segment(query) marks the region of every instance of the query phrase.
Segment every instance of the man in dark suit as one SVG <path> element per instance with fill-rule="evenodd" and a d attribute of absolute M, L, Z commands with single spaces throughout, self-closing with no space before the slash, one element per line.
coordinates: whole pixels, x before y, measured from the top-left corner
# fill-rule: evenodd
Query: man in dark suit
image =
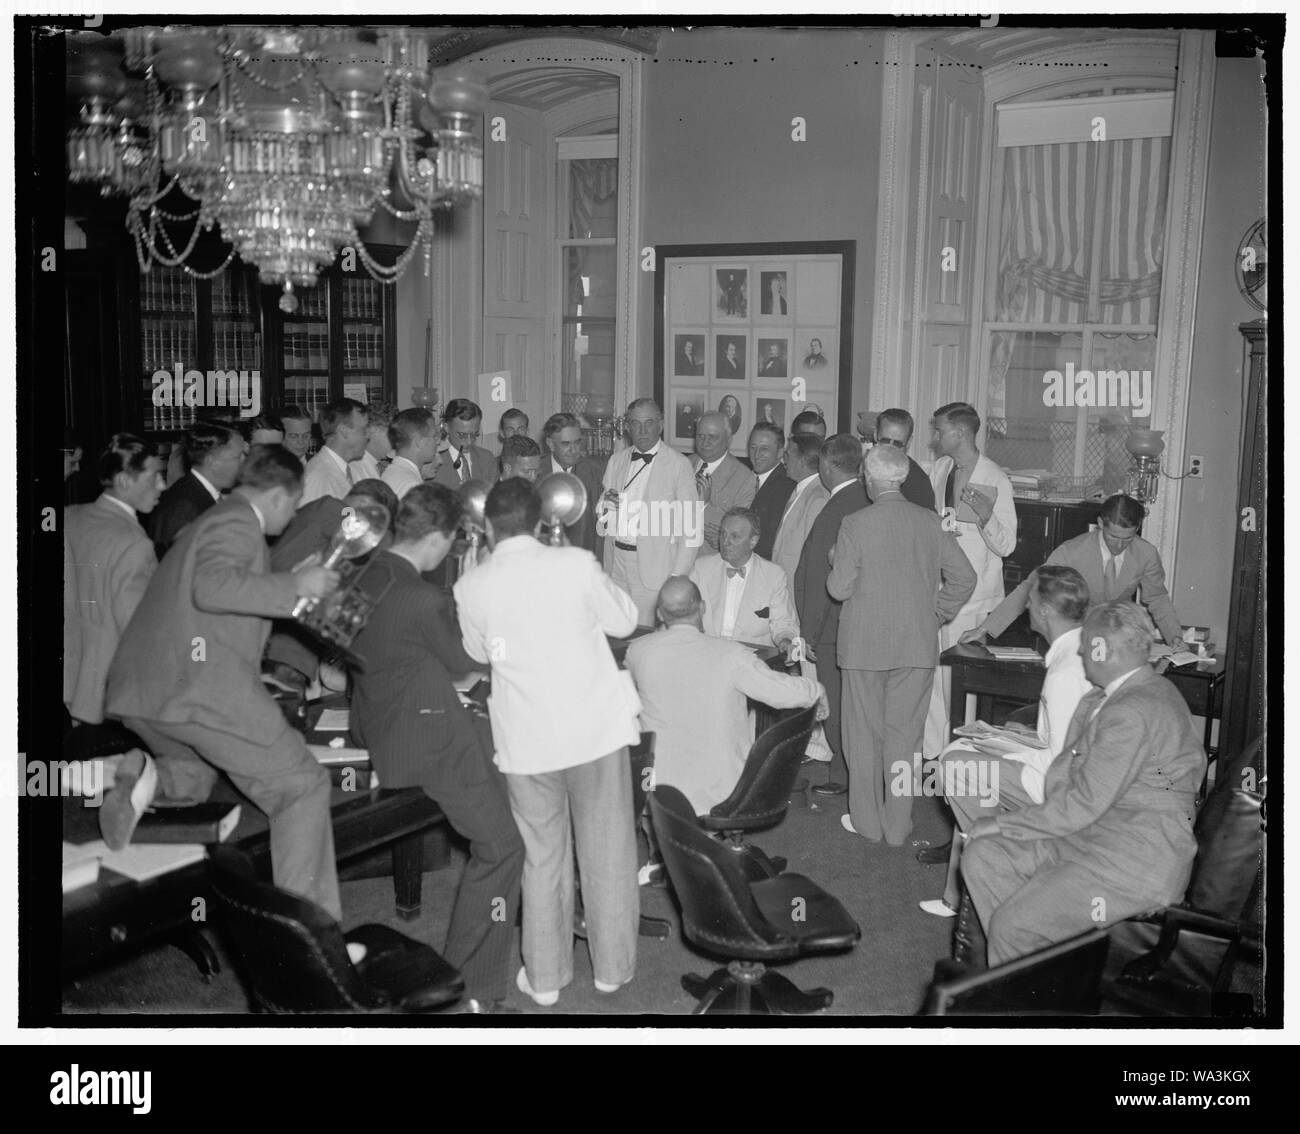
<path fill-rule="evenodd" d="M 830 558 L 844 518 L 869 504 L 861 478 L 861 444 L 851 434 L 841 433 L 831 436 L 820 446 L 819 477 L 830 496 L 808 532 L 794 577 L 793 593 L 807 657 L 816 663 L 817 675 L 826 690 L 829 712 L 825 725 L 826 738 L 833 755 L 826 783 L 812 786 L 818 794 L 836 795 L 845 793 L 847 773 L 841 737 L 841 676 L 837 661 L 837 651 L 840 605 L 826 590 L 831 567 Z"/>
<path fill-rule="evenodd" d="M 384 788 L 419 786 L 442 808 L 453 828 L 470 843 L 470 855 L 452 909 L 443 955 L 465 976 L 467 994 L 482 1011 L 492 1011 L 509 992 L 524 850 L 511 811 L 504 778 L 493 762 L 493 744 L 489 724 L 461 703 L 452 681 L 478 669 L 466 653 L 449 599 L 420 575 L 435 568 L 451 549 L 463 508 L 456 494 L 444 485 L 426 484 L 410 489 L 397 510 L 392 549 L 377 553 L 373 569 L 388 568 L 394 582 L 355 641 L 355 649 L 367 659 L 367 669 L 354 677 L 352 728 L 368 750 Z"/>
<path fill-rule="evenodd" d="M 906 409 L 886 409 L 877 415 L 875 426 L 875 440 L 877 445 L 888 445 L 896 448 L 905 454 L 914 433 L 914 420 Z M 908 473 L 902 484 L 901 491 L 904 499 L 921 507 L 935 511 L 934 491 L 927 473 L 908 455 Z"/>
<path fill-rule="evenodd" d="M 238 432 L 217 423 L 197 422 L 185 433 L 184 456 L 189 471 L 165 490 L 156 507 L 146 520 L 146 529 L 155 546 L 156 555 L 160 561 L 184 527 L 221 499 L 221 493 L 235 485 L 248 445 Z"/>
<path fill-rule="evenodd" d="M 443 428 L 448 444 L 445 460 L 433 478 L 434 482 L 443 484 L 453 489 L 471 479 L 484 480 L 490 485 L 498 480 L 498 464 L 496 455 L 477 444 L 481 434 L 482 412 L 478 405 L 468 399 L 459 398 L 449 401 L 442 414 Z"/>
<path fill-rule="evenodd" d="M 187 527 L 153 576 L 122 638 L 108 674 L 105 710 L 142 739 L 157 759 L 127 755 L 100 810 L 100 829 L 110 848 L 124 847 L 156 792 L 170 803 L 205 801 L 220 769 L 269 818 L 273 877 L 278 886 L 314 901 L 337 919 L 341 917 L 330 814 L 330 779 L 263 687 L 259 667 L 272 619 L 290 614 L 299 597 L 323 597 L 337 588 L 338 574 L 315 565 L 284 573 L 271 573 L 265 536 L 281 533 L 292 517 L 302 491 L 302 465 L 283 446 L 259 446 L 245 462 L 237 489 Z"/>
<path fill-rule="evenodd" d="M 768 422 L 758 422 L 750 432 L 748 443 L 749 463 L 755 477 L 756 492 L 750 508 L 760 517 L 761 535 L 754 554 L 771 561 L 773 547 L 786 506 L 795 488 L 795 483 L 787 474 L 782 462 L 785 439 L 780 427 Z"/>
<path fill-rule="evenodd" d="M 936 513 L 905 500 L 900 490 L 908 471 L 907 457 L 891 446 L 877 446 L 866 456 L 866 485 L 873 505 L 846 517 L 840 527 L 827 591 L 842 603 L 836 655 L 844 679 L 843 748 L 849 769 L 849 814 L 842 818 L 847 829 L 867 839 L 901 847 L 911 831 L 912 793 L 893 791 L 898 763 L 908 768 L 920 748 L 938 650 L 937 627 L 957 614 L 973 589 L 977 578 L 953 536 L 945 531 Z"/>
<path fill-rule="evenodd" d="M 561 412 L 553 415 L 545 422 L 542 430 L 544 451 L 538 477 L 539 482 L 552 473 L 563 471 L 578 477 L 587 490 L 587 507 L 582 517 L 565 529 L 570 544 L 600 554 L 601 548 L 597 541 L 595 509 L 602 495 L 603 464 L 584 455 L 584 437 L 579 419 L 571 413 Z"/>
<path fill-rule="evenodd" d="M 978 819 L 970 828 L 961 871 L 988 939 L 988 962 L 994 967 L 1101 925 L 1110 925 L 1142 911 L 1180 902 L 1198 849 L 1193 832 L 1196 796 L 1206 767 L 1206 755 L 1184 698 L 1171 683 L 1154 673 L 1147 661 L 1155 627 L 1136 603 L 1115 600 L 1088 609 L 1079 646 L 1085 672 L 1095 689 L 1082 698 L 1071 722 L 1063 750 L 1047 769 L 1043 803 Z"/>

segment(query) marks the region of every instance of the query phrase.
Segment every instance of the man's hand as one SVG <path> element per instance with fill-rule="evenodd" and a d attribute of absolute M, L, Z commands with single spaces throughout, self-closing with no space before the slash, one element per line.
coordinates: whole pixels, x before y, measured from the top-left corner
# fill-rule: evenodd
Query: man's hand
<path fill-rule="evenodd" d="M 997 817 L 982 817 L 977 819 L 966 834 L 969 840 L 974 840 L 983 837 L 1000 834 L 1000 826 Z"/>
<path fill-rule="evenodd" d="M 301 597 L 320 599 L 337 589 L 340 577 L 338 572 L 315 565 L 310 565 L 294 570 L 293 575 L 297 594 Z"/>
<path fill-rule="evenodd" d="M 980 527 L 984 527 L 993 514 L 994 499 L 975 489 L 968 486 L 964 491 L 962 498 L 972 509 L 975 513 Z"/>
<path fill-rule="evenodd" d="M 818 722 L 823 722 L 829 717 L 829 706 L 825 689 L 823 687 L 817 705 L 815 720 Z"/>
<path fill-rule="evenodd" d="M 965 632 L 960 636 L 958 640 L 960 644 L 980 644 L 989 638 L 989 634 L 983 623 L 981 625 Z"/>

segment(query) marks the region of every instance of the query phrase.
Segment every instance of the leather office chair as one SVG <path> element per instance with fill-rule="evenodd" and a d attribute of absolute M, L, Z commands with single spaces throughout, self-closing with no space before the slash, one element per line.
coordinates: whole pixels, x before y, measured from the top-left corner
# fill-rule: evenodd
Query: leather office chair
<path fill-rule="evenodd" d="M 664 784 L 651 793 L 649 802 L 653 825 L 672 885 L 681 906 L 684 936 L 697 948 L 730 961 L 707 977 L 691 974 L 682 976 L 682 987 L 700 1001 L 694 1013 L 800 1014 L 830 1007 L 834 994 L 826 987 L 805 991 L 765 966 L 810 954 L 850 949 L 861 937 L 860 927 L 836 899 L 805 877 L 789 873 L 753 882 L 747 879 L 734 853 L 699 827 L 692 805 L 678 789 Z"/>
<path fill-rule="evenodd" d="M 424 1012 L 446 1007 L 460 998 L 464 986 L 461 974 L 432 949 L 380 924 L 364 925 L 344 935 L 336 921 L 317 905 L 255 878 L 244 856 L 229 848 L 213 847 L 209 859 L 213 898 L 221 921 L 242 962 L 257 1008 L 272 1013 L 340 1012 L 349 1013 Z M 366 956 L 354 965 L 346 947 L 352 942 L 366 946 Z"/>
<path fill-rule="evenodd" d="M 735 853 L 748 879 L 757 881 L 780 874 L 787 866 L 784 858 L 770 858 L 759 848 L 744 841 L 744 833 L 776 826 L 785 818 L 800 765 L 815 726 L 816 705 L 804 709 L 782 712 L 774 723 L 759 735 L 752 746 L 738 782 L 729 797 L 698 820 L 702 828 L 722 835 L 729 850 Z"/>

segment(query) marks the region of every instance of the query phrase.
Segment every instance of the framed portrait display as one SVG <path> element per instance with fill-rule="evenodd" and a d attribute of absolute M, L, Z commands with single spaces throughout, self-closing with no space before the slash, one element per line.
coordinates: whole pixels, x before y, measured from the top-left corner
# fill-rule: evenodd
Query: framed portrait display
<path fill-rule="evenodd" d="M 759 420 L 774 421 L 787 431 L 795 415 L 815 406 L 827 420 L 828 434 L 851 428 L 852 289 L 856 243 L 852 241 L 699 245 L 661 245 L 656 247 L 655 397 L 668 413 L 669 442 L 686 453 L 693 448 L 693 426 L 702 412 L 722 412 L 733 429 L 732 452 L 744 454 L 749 430 Z"/>

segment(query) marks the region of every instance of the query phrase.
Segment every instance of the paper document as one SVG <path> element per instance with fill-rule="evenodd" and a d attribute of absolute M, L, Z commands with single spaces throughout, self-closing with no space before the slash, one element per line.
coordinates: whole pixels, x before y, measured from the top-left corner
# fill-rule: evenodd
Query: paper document
<path fill-rule="evenodd" d="M 326 708 L 322 712 L 315 727 L 315 731 L 347 731 L 349 727 L 349 710 L 345 708 Z"/>

